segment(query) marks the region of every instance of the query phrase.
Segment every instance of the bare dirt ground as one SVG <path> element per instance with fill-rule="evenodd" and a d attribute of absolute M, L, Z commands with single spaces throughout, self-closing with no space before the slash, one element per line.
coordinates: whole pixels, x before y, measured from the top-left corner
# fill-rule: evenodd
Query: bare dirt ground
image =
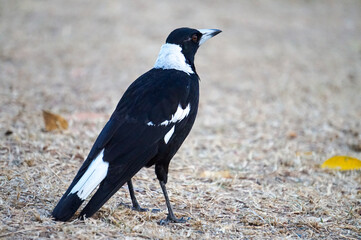
<path fill-rule="evenodd" d="M 338 172 L 319 168 L 323 161 L 335 155 L 348 155 L 361 159 L 361 1 L 355 1 L 144 1 L 26 1 L 0 0 L 0 238 L 19 239 L 65 238 L 70 239 L 146 238 L 157 239 L 321 239 L 361 239 L 361 171 Z M 56 222 L 51 219 L 50 213 L 74 176 L 101 129 L 128 85 L 140 75 L 152 67 L 161 45 L 171 30 L 182 26 L 223 29 L 223 33 L 212 39 L 199 49 L 196 59 L 197 70 L 201 78 L 201 98 L 199 114 L 192 132 L 171 163 L 168 187 L 172 203 L 177 216 L 192 217 L 188 223 L 161 226 L 157 223 L 166 216 L 166 206 L 153 169 L 143 169 L 136 177 L 134 183 L 138 199 L 143 207 L 160 208 L 160 213 L 137 213 L 119 205 L 120 202 L 131 203 L 125 186 L 93 217 L 85 221 Z M 43 109 L 60 114 L 69 121 L 69 130 L 45 133 L 42 116 Z"/>

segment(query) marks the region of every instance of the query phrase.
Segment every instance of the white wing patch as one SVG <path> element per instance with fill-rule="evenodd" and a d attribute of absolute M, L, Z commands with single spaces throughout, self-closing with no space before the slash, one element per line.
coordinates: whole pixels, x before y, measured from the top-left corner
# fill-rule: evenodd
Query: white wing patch
<path fill-rule="evenodd" d="M 171 119 L 163 121 L 160 125 L 166 126 L 170 124 L 171 123 L 175 123 L 181 121 L 186 117 L 187 117 L 190 111 L 190 105 L 189 103 L 185 109 L 182 108 L 180 104 L 179 104 L 177 109 L 175 113 L 173 114 Z"/>
<path fill-rule="evenodd" d="M 189 103 L 185 109 L 182 108 L 180 104 L 179 104 L 177 109 L 175 113 L 172 116 L 170 120 L 166 120 L 159 124 L 158 126 L 166 126 L 170 124 L 171 123 L 175 123 L 181 121 L 186 117 L 189 115 L 191 107 Z M 149 126 L 157 126 L 151 121 L 146 124 Z"/>
<path fill-rule="evenodd" d="M 182 52 L 181 53 L 182 49 L 179 45 L 166 43 L 167 44 L 162 45 L 162 46 L 157 59 L 154 66 L 155 69 L 173 69 L 185 72 L 189 75 L 194 73 L 190 65 L 187 63 L 185 58 Z"/>
<path fill-rule="evenodd" d="M 189 103 L 185 109 L 182 108 L 182 107 L 180 103 L 179 104 L 176 111 L 172 116 L 170 120 L 166 120 L 161 123 L 157 125 L 155 124 L 151 121 L 146 124 L 149 126 L 166 126 L 172 123 L 180 122 L 181 121 L 189 115 L 191 107 Z M 175 126 L 174 126 L 165 134 L 164 138 L 164 142 L 167 144 L 172 136 L 175 130 Z"/>
<path fill-rule="evenodd" d="M 77 193 L 78 197 L 83 200 L 85 200 L 91 193 L 103 180 L 106 176 L 108 171 L 109 163 L 104 161 L 103 159 L 104 153 L 104 148 L 92 162 L 89 166 L 85 173 L 83 175 L 72 189 L 69 194 Z"/>
<path fill-rule="evenodd" d="M 169 141 L 175 130 L 175 126 L 173 126 L 169 132 L 168 130 L 168 132 L 164 137 L 164 142 L 167 144 Z"/>
<path fill-rule="evenodd" d="M 151 121 L 146 124 L 149 126 L 155 126 L 155 124 Z"/>

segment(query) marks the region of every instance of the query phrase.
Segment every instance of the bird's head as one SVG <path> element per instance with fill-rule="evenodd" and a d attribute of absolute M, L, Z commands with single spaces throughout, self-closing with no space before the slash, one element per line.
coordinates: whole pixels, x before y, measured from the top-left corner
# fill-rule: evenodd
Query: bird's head
<path fill-rule="evenodd" d="M 167 38 L 165 43 L 161 49 L 154 67 L 156 68 L 169 69 L 174 69 L 183 71 L 189 74 L 195 73 L 194 57 L 200 45 L 201 45 L 209 39 L 221 32 L 221 30 L 215 29 L 201 29 L 183 28 L 179 28 L 172 31 Z"/>

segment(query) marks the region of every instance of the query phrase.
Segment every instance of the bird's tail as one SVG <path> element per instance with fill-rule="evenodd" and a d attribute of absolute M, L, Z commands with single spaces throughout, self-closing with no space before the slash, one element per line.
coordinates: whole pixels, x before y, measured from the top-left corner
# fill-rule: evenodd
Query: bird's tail
<path fill-rule="evenodd" d="M 72 217 L 83 202 L 85 200 L 80 199 L 76 194 L 71 194 L 67 196 L 64 195 L 52 212 L 52 215 L 56 221 L 66 221 L 70 219 Z"/>
<path fill-rule="evenodd" d="M 125 164 L 121 164 L 117 167 L 114 167 L 109 170 L 107 177 L 103 180 L 95 194 L 92 197 L 80 214 L 80 218 L 90 217 L 103 206 L 104 203 L 108 201 L 111 196 L 116 192 L 128 181 L 144 166 L 146 165 L 146 162 L 142 162 L 148 157 L 151 156 L 150 158 L 156 154 L 159 149 L 155 146 L 151 146 L 149 149 L 143 150 L 136 149 L 129 153 L 126 158 L 123 159 Z M 143 161 L 134 161 L 134 159 L 143 160 Z"/>
<path fill-rule="evenodd" d="M 148 159 L 152 159 L 158 151 L 156 144 L 156 142 L 147 149 L 141 149 L 136 148 L 129 152 L 124 156 L 118 160 L 117 164 L 113 164 L 110 168 L 108 162 L 103 161 L 103 150 L 89 165 L 85 162 L 79 171 L 72 184 L 54 209 L 52 214 L 55 219 L 61 221 L 66 221 L 71 218 L 83 202 L 98 185 L 100 186 L 80 214 L 80 218 L 91 217 L 95 212 L 101 208 L 104 203 L 108 201 L 111 196 L 140 170 L 147 163 Z M 85 163 L 89 167 L 83 167 Z"/>
<path fill-rule="evenodd" d="M 106 177 L 109 165 L 108 162 L 103 161 L 104 150 L 102 150 L 95 159 L 90 162 L 90 164 L 85 161 L 82 167 L 74 179 L 72 183 L 68 189 L 62 197 L 53 211 L 52 215 L 56 220 L 61 221 L 66 221 L 70 219 L 75 213 L 80 206 L 84 201 L 91 193 L 103 180 Z"/>
<path fill-rule="evenodd" d="M 128 179 L 123 178 L 122 181 L 116 183 L 105 180 L 105 181 L 101 183 L 98 189 L 94 195 L 92 197 L 88 203 L 81 212 L 80 214 L 80 218 L 84 220 L 84 217 L 90 217 L 96 212 L 108 201 L 110 197 L 122 187 L 128 180 Z"/>

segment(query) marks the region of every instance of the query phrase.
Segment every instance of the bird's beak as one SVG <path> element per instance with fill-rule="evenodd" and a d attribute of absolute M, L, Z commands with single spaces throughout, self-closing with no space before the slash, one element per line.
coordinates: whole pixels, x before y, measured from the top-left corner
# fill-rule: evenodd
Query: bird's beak
<path fill-rule="evenodd" d="M 198 31 L 202 33 L 202 36 L 199 42 L 199 46 L 201 45 L 209 39 L 213 37 L 223 31 L 216 29 L 198 29 Z"/>

